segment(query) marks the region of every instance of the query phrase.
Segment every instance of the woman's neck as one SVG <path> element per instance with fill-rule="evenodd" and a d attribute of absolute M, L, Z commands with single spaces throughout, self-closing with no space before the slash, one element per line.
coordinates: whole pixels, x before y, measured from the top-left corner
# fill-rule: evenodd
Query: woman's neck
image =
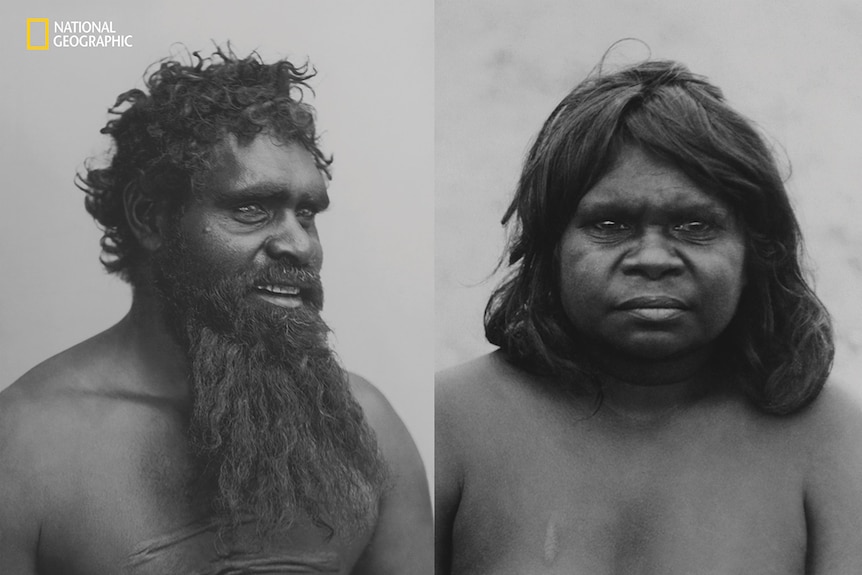
<path fill-rule="evenodd" d="M 602 401 L 605 406 L 618 414 L 638 419 L 648 420 L 666 415 L 692 405 L 721 387 L 720 369 L 714 360 L 714 349 L 710 347 L 694 351 L 680 357 L 651 359 L 620 357 L 621 354 L 593 353 L 593 367 L 602 391 Z"/>

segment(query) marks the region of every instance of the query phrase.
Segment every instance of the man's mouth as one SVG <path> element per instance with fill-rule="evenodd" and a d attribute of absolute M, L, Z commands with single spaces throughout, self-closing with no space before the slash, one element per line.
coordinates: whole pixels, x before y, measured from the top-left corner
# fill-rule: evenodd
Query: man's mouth
<path fill-rule="evenodd" d="M 291 285 L 264 284 L 255 286 L 255 291 L 261 298 L 269 303 L 282 307 L 293 308 L 303 305 L 302 291 L 300 287 Z"/>

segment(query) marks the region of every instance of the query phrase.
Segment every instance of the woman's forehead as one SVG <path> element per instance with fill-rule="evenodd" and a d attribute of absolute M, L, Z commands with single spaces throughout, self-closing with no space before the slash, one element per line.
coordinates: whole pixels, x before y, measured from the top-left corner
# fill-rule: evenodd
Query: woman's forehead
<path fill-rule="evenodd" d="M 610 169 L 583 195 L 578 204 L 578 209 L 615 206 L 635 209 L 652 207 L 677 208 L 690 208 L 705 207 L 730 209 L 725 200 L 712 190 L 706 189 L 688 176 L 684 170 L 638 147 L 626 146 L 617 156 Z"/>

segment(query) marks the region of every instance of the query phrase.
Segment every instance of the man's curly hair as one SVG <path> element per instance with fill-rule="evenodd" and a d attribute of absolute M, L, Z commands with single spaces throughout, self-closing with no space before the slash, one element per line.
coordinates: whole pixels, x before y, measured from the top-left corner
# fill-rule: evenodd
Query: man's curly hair
<path fill-rule="evenodd" d="M 143 195 L 160 209 L 178 210 L 192 193 L 206 181 L 206 173 L 213 167 L 215 147 L 229 134 L 236 136 L 240 144 L 247 144 L 259 133 L 266 131 L 282 142 L 299 143 L 312 154 L 319 169 L 329 178 L 331 160 L 320 149 L 315 127 L 315 109 L 303 99 L 311 90 L 307 82 L 316 73 L 307 63 L 298 67 L 285 59 L 267 66 L 256 52 L 239 59 L 228 45 L 227 49 L 218 48 L 206 59 L 194 51 L 194 61 L 163 60 L 145 81 L 145 90 L 133 89 L 120 94 L 110 112 L 115 115 L 101 131 L 113 139 L 113 155 L 107 168 L 85 167 L 85 173 L 79 174 L 76 183 L 87 195 L 86 208 L 103 229 L 101 260 L 106 269 L 135 284 L 145 254 L 128 223 L 125 204 L 128 195 Z"/>
<path fill-rule="evenodd" d="M 602 394 L 580 337 L 566 317 L 560 298 L 559 242 L 583 196 L 611 169 L 624 146 L 635 146 L 680 169 L 704 190 L 730 205 L 743 224 L 746 246 L 746 283 L 734 318 L 719 339 L 720 363 L 731 368 L 737 386 L 758 408 L 771 413 L 792 413 L 815 399 L 829 375 L 834 353 L 830 317 L 808 284 L 801 269 L 802 236 L 773 155 L 752 124 L 728 105 L 719 89 L 677 62 L 649 61 L 611 73 L 594 72 L 563 99 L 544 124 L 525 161 L 516 193 L 502 221 L 511 231 L 506 254 L 510 273 L 491 297 L 485 311 L 485 336 L 516 364 L 533 371 L 555 375 L 584 392 Z"/>

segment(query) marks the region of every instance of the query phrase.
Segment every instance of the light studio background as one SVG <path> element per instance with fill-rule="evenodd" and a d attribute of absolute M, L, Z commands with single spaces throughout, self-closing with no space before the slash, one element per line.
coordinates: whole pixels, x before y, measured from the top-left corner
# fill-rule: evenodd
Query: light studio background
<path fill-rule="evenodd" d="M 854 0 L 729 2 L 619 0 L 607 3 L 564 0 L 529 2 L 490 0 L 438 0 L 436 7 L 436 369 L 446 368 L 493 349 L 483 338 L 482 312 L 499 274 L 490 279 L 506 239 L 499 222 L 515 188 L 524 155 L 545 118 L 568 91 L 592 69 L 615 41 L 633 36 L 648 44 L 653 58 L 677 59 L 722 88 L 730 103 L 759 125 L 777 147 L 780 164 L 793 170 L 787 186 L 802 225 L 816 290 L 833 315 L 838 346 L 833 378 L 862 395 L 862 305 L 859 300 L 862 286 L 862 99 L 862 5 Z M 648 56 L 645 47 L 628 41 L 611 56 L 610 63 L 632 63 Z"/>
<path fill-rule="evenodd" d="M 125 314 L 131 301 L 129 286 L 104 272 L 98 262 L 100 232 L 83 208 L 84 194 L 73 186 L 73 176 L 86 158 L 106 152 L 109 142 L 98 132 L 108 118 L 106 111 L 120 92 L 139 86 L 146 66 L 169 54 L 175 41 L 209 54 L 213 40 L 223 43 L 229 39 L 239 55 L 257 49 L 267 62 L 285 56 L 302 62 L 308 57 L 320 73 L 313 83 L 324 149 L 335 154 L 330 210 L 318 219 L 325 254 L 323 276 L 326 295 L 325 316 L 336 334 L 334 344 L 346 366 L 379 386 L 411 430 L 431 476 L 433 461 L 432 362 L 433 337 L 433 4 L 429 1 L 268 1 L 216 2 L 200 0 L 177 2 L 56 1 L 7 3 L 2 10 L 3 96 L 0 159 L 3 175 L 0 217 L 0 390 L 44 359 L 112 325 Z M 111 21 L 117 34 L 133 34 L 133 48 L 51 48 L 46 51 L 25 51 L 26 18 Z"/>

